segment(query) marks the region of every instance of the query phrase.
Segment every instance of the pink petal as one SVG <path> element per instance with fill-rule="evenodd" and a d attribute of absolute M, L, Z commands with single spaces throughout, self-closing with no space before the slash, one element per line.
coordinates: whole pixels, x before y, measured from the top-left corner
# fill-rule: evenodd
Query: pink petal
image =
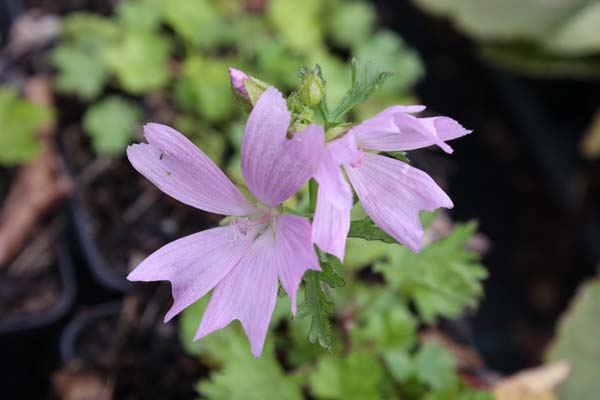
<path fill-rule="evenodd" d="M 447 117 L 418 118 L 406 113 L 422 111 L 423 106 L 414 106 L 410 111 L 402 110 L 398 105 L 387 109 L 383 112 L 353 128 L 350 132 L 354 134 L 358 147 L 382 151 L 392 151 L 411 150 L 433 145 L 437 145 L 445 151 L 451 154 L 452 148 L 444 142 L 451 140 L 471 133 L 455 121 Z"/>
<path fill-rule="evenodd" d="M 251 204 L 225 175 L 206 155 L 184 136 L 175 130 L 165 125 L 151 123 L 144 126 L 144 133 L 149 143 L 134 144 L 128 147 L 127 154 L 130 161 L 136 170 L 150 180 L 162 191 L 172 197 L 184 203 L 202 210 L 223 215 L 248 215 L 256 212 L 256 208 Z"/>
<path fill-rule="evenodd" d="M 254 107 L 248 119 L 242 141 L 241 156 L 242 172 L 248 187 L 255 197 L 268 206 L 276 206 L 295 193 L 308 181 L 318 168 L 324 153 L 324 132 L 322 127 L 314 124 L 309 126 L 301 133 L 296 133 L 290 140 L 286 136 L 290 121 L 290 113 L 282 96 L 276 89 L 270 87 L 261 96 Z"/>
<path fill-rule="evenodd" d="M 275 236 L 273 231 L 271 227 L 255 240 L 233 270 L 217 285 L 213 292 L 194 340 L 199 339 L 219 329 L 223 328 L 235 319 L 239 319 L 251 344 L 252 353 L 257 357 L 261 354 L 268 328 L 274 308 L 278 289 L 277 277 L 278 267 L 278 260 L 274 251 L 275 245 Z"/>
<path fill-rule="evenodd" d="M 318 245 L 321 250 L 334 255 L 342 262 L 344 259 L 346 240 L 350 226 L 350 212 L 352 205 L 352 195 L 348 206 L 338 208 L 323 191 L 322 185 L 319 189 L 316 208 L 312 224 L 312 241 Z"/>
<path fill-rule="evenodd" d="M 452 201 L 433 180 L 427 174 L 400 161 L 372 153 L 364 153 L 364 159 L 362 165 L 356 168 L 343 166 L 358 196 L 365 211 L 381 229 L 415 252 L 420 251 L 423 231 L 419 218 L 420 210 L 432 211 L 440 207 L 453 208 Z"/>
<path fill-rule="evenodd" d="M 340 165 L 352 163 L 358 156 L 358 149 L 352 133 L 346 135 L 327 144 L 326 151 L 320 166 L 314 176 L 315 180 L 319 183 L 320 194 L 327 196 L 332 204 L 336 207 L 342 209 L 350 209 L 352 206 L 352 191 L 342 173 Z"/>
<path fill-rule="evenodd" d="M 277 228 L 275 245 L 275 249 L 279 257 L 278 266 L 278 275 L 282 285 L 291 300 L 291 306 L 292 314 L 296 315 L 297 290 L 304 274 L 308 269 L 313 270 L 320 271 L 318 259 L 311 241 L 311 224 L 303 218 L 291 215 L 280 215 L 277 219 Z"/>
<path fill-rule="evenodd" d="M 164 246 L 145 259 L 127 278 L 131 281 L 156 281 L 167 280 L 171 282 L 174 304 L 165 316 L 165 323 L 204 295 L 226 276 L 231 269 L 235 266 L 250 245 L 253 238 L 252 231 L 245 235 L 241 234 L 234 226 L 230 225 L 207 230 L 179 239 Z"/>

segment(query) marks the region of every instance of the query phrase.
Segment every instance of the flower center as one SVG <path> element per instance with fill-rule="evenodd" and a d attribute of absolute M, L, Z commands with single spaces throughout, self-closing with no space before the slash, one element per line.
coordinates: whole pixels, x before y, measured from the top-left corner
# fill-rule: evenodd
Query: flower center
<path fill-rule="evenodd" d="M 361 167 L 364 162 L 364 155 L 363 151 L 359 149 L 356 157 L 350 164 L 351 167 L 354 168 Z"/>

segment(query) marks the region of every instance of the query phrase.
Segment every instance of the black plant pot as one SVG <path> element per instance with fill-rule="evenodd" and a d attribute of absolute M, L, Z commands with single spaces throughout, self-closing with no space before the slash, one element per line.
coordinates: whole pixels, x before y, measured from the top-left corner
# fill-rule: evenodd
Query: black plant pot
<path fill-rule="evenodd" d="M 116 301 L 97 305 L 82 311 L 74 316 L 65 328 L 60 339 L 60 353 L 63 364 L 60 374 L 67 376 L 72 373 L 82 372 L 90 376 L 98 377 L 99 381 L 112 381 L 111 389 L 113 398 L 178 399 L 194 399 L 198 396 L 194 388 L 196 382 L 208 372 L 199 362 L 197 358 L 186 354 L 183 349 L 175 325 L 163 323 L 162 318 L 165 310 L 155 305 L 164 303 L 162 298 L 169 293 L 159 290 L 153 294 L 155 300 L 154 305 L 148 306 L 148 299 L 137 299 L 130 295 L 123 301 Z"/>
<path fill-rule="evenodd" d="M 90 217 L 80 203 L 76 193 L 69 199 L 68 205 L 73 224 L 73 228 L 81 246 L 81 249 L 87 265 L 92 275 L 99 284 L 110 292 L 123 294 L 131 292 L 134 288 L 134 284 L 126 280 L 125 277 L 117 273 L 108 266 L 99 249 L 93 234 L 90 228 Z"/>
<path fill-rule="evenodd" d="M 9 399 L 39 399 L 44 397 L 47 391 L 49 382 L 48 377 L 51 371 L 58 363 L 58 349 L 57 342 L 62 322 L 73 306 L 76 295 L 76 281 L 66 236 L 63 232 L 55 243 L 56 261 L 56 267 L 60 276 L 61 293 L 58 301 L 49 309 L 38 315 L 20 316 L 11 317 L 0 321 L 0 356 L 2 360 L 2 366 L 0 370 L 0 384 L 2 388 L 2 397 Z"/>

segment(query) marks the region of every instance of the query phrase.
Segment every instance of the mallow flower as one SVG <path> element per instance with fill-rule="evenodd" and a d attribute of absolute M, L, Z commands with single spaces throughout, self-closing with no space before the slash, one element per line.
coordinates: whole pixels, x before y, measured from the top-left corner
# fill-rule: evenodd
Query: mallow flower
<path fill-rule="evenodd" d="M 278 293 L 278 278 L 291 300 L 293 314 L 296 310 L 296 292 L 306 269 L 320 270 L 318 261 L 311 239 L 311 224 L 303 218 L 282 213 L 281 203 L 300 189 L 317 170 L 324 154 L 324 130 L 315 124 L 288 138 L 287 133 L 291 117 L 281 94 L 271 86 L 260 97 L 249 116 L 242 139 L 241 154 L 242 173 L 249 190 L 257 201 L 250 202 L 215 164 L 199 149 L 180 133 L 164 125 L 148 124 L 143 129 L 148 143 L 134 144 L 128 148 L 127 155 L 134 168 L 151 181 L 163 192 L 188 205 L 209 212 L 233 217 L 229 224 L 200 232 L 169 243 L 146 258 L 127 278 L 132 281 L 171 281 L 174 303 L 165 316 L 165 323 L 211 290 L 212 294 L 195 337 L 197 339 L 226 326 L 235 319 L 239 320 L 249 340 L 253 355 L 260 356 Z"/>
<path fill-rule="evenodd" d="M 471 133 L 453 120 L 446 117 L 418 118 L 409 114 L 423 111 L 425 106 L 392 106 L 370 119 L 363 122 L 349 130 L 345 135 L 328 143 L 323 161 L 315 176 L 319 186 L 317 202 L 313 223 L 313 241 L 323 250 L 336 256 L 343 261 L 346 239 L 350 226 L 350 211 L 353 205 L 352 187 L 356 193 L 365 212 L 382 230 L 413 251 L 420 252 L 423 231 L 418 214 L 421 210 L 432 211 L 440 207 L 453 208 L 453 202 L 428 174 L 401 161 L 375 153 L 379 151 L 405 151 L 436 145 L 451 154 L 452 149 L 444 142 Z"/>

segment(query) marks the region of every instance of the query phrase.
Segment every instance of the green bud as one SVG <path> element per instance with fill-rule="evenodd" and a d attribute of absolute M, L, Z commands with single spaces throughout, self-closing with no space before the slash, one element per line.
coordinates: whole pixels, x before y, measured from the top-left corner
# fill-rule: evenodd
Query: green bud
<path fill-rule="evenodd" d="M 316 65 L 314 69 L 303 68 L 299 73 L 302 79 L 302 83 L 298 91 L 298 93 L 302 101 L 307 105 L 311 107 L 316 107 L 321 101 L 325 93 L 325 89 L 326 83 L 322 76 L 320 66 Z"/>
<path fill-rule="evenodd" d="M 253 77 L 248 77 L 250 78 L 243 81 L 245 89 L 246 89 L 251 106 L 255 105 L 260 97 L 263 93 L 270 85 L 260 80 Z"/>

